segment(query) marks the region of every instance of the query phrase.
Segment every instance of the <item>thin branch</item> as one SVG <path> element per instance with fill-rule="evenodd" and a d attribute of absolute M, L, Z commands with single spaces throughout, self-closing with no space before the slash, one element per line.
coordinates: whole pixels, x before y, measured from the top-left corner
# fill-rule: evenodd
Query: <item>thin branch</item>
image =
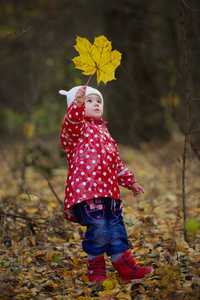
<path fill-rule="evenodd" d="M 11 34 L 11 31 L 6 31 L 6 32 L 0 35 L 0 39 L 3 38 L 4 38 Z"/>
<path fill-rule="evenodd" d="M 200 100 L 200 98 L 196 97 L 197 98 L 191 98 L 188 100 L 195 100 L 196 101 Z"/>
<path fill-rule="evenodd" d="M 12 30 L 13 31 L 7 31 L 4 33 L 0 35 L 0 39 L 4 38 L 12 34 L 17 35 L 15 36 L 20 36 L 28 31 L 33 27 L 31 25 L 30 27 L 26 29 L 22 29 L 21 31 L 16 31 L 16 32 Z"/>
<path fill-rule="evenodd" d="M 181 0 L 186 7 L 193 11 L 199 12 L 200 10 L 200 9 L 197 9 L 193 8 L 187 4 L 186 4 L 184 0 Z"/>
<path fill-rule="evenodd" d="M 190 130 L 190 134 L 191 133 L 195 132 L 200 131 L 200 129 L 192 129 L 194 130 Z"/>
<path fill-rule="evenodd" d="M 184 237 L 186 242 L 188 242 L 188 238 L 186 226 L 187 215 L 186 198 L 185 188 L 186 182 L 186 175 L 185 177 L 186 171 L 186 162 L 189 140 L 189 133 L 190 135 L 189 128 L 189 79 L 188 60 L 187 55 L 186 40 L 186 36 L 184 22 L 183 15 L 180 2 L 179 0 L 176 0 L 178 5 L 181 22 L 182 28 L 183 45 L 184 49 L 185 68 L 186 84 L 186 91 L 185 89 L 186 95 L 186 113 L 185 126 L 185 130 L 184 147 L 182 157 L 183 157 L 182 174 L 182 202 L 183 206 L 184 222 Z"/>
<path fill-rule="evenodd" d="M 22 29 L 22 31 L 13 32 L 18 36 L 19 36 L 29 31 L 32 27 L 31 25 L 30 27 L 26 29 Z"/>
<path fill-rule="evenodd" d="M 34 163 L 40 172 L 47 182 L 50 189 L 58 201 L 61 206 L 63 206 L 63 203 L 59 197 L 54 190 L 52 185 L 48 178 L 42 169 L 38 164 L 35 158 L 34 157 L 32 158 Z"/>
<path fill-rule="evenodd" d="M 45 220 L 44 218 L 40 217 L 33 218 L 31 217 L 17 214 L 13 214 L 5 212 L 1 209 L 0 211 L 0 215 L 3 215 L 7 217 L 7 216 L 9 217 L 16 218 L 25 219 L 30 221 Z"/>

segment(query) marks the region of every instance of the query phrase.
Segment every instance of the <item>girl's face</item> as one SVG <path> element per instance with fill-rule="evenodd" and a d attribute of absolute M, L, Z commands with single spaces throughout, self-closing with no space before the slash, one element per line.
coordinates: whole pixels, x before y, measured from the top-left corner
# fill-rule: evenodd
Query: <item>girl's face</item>
<path fill-rule="evenodd" d="M 97 120 L 101 118 L 103 114 L 103 104 L 101 98 L 96 94 L 90 94 L 85 97 L 85 103 L 86 107 L 85 114 L 86 117 L 90 117 L 94 119 L 95 120 Z"/>

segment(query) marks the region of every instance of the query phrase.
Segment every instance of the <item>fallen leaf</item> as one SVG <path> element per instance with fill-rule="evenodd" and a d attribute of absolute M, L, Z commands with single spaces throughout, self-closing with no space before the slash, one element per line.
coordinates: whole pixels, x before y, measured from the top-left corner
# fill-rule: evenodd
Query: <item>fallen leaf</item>
<path fill-rule="evenodd" d="M 42 286 L 46 288 L 51 288 L 55 289 L 57 287 L 57 283 L 56 285 L 53 281 L 49 280 Z"/>
<path fill-rule="evenodd" d="M 117 299 L 119 299 L 124 300 L 122 299 L 127 300 L 131 300 L 131 298 L 130 291 L 125 292 L 127 293 L 121 292 L 120 291 L 117 295 Z"/>
<path fill-rule="evenodd" d="M 114 293 L 111 291 L 103 291 L 99 293 L 99 298 L 105 300 L 109 300 L 113 299 Z"/>
<path fill-rule="evenodd" d="M 112 279 L 106 279 L 105 282 L 104 280 L 102 284 L 105 290 L 112 290 L 114 287 L 114 283 L 113 285 Z"/>
<path fill-rule="evenodd" d="M 159 252 L 151 252 L 153 253 L 149 253 L 148 256 L 151 257 L 157 257 L 159 254 Z"/>
<path fill-rule="evenodd" d="M 81 277 L 82 281 L 85 282 L 89 282 L 89 279 L 88 278 L 84 273 Z"/>

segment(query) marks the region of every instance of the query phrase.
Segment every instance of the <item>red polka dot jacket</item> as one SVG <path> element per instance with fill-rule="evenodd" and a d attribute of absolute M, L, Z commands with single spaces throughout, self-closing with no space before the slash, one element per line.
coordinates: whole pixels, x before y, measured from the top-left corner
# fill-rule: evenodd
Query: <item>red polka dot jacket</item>
<path fill-rule="evenodd" d="M 85 104 L 82 106 L 77 106 L 74 101 L 67 111 L 63 121 L 61 136 L 61 141 L 64 152 L 65 151 L 69 168 L 68 173 L 65 192 L 64 209 L 64 218 L 75 223 L 76 221 L 73 214 L 72 207 L 78 203 L 95 198 L 104 197 L 109 197 L 113 199 L 121 199 L 119 185 L 123 186 L 129 189 L 131 188 L 135 180 L 134 176 L 121 161 L 117 150 L 117 146 L 107 129 L 103 120 L 94 120 L 90 118 L 85 118 Z"/>

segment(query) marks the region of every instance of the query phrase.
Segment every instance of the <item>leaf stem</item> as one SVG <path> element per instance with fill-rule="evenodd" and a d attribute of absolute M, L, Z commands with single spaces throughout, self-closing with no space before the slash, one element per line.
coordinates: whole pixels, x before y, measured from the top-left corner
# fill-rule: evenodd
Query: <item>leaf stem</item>
<path fill-rule="evenodd" d="M 89 81 L 90 83 L 91 78 L 93 75 L 94 74 L 91 74 L 86 84 L 87 87 L 88 85 Z"/>

